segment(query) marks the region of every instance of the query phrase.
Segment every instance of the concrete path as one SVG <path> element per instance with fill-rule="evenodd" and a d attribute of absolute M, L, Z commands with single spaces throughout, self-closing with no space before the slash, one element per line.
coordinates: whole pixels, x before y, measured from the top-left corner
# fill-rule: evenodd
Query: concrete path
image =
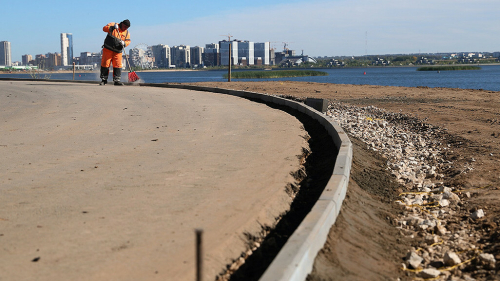
<path fill-rule="evenodd" d="M 288 208 L 291 200 L 285 192 L 285 186 L 294 180 L 289 174 L 299 168 L 298 156 L 307 144 L 303 138 L 305 134 L 299 121 L 284 112 L 237 97 L 211 93 L 172 89 L 124 86 L 120 87 L 73 83 L 0 81 L 0 280 L 195 280 L 195 228 L 204 228 L 205 280 L 212 280 L 233 258 L 237 258 L 246 248 L 245 233 L 258 233 L 261 224 L 272 224 L 275 217 Z"/>

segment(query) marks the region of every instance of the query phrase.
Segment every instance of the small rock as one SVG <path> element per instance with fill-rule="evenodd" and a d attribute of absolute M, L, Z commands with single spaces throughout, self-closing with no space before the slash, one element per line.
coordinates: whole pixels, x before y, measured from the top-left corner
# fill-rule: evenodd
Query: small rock
<path fill-rule="evenodd" d="M 473 278 L 468 275 L 463 275 L 463 280 L 468 281 L 475 281 L 477 280 Z"/>
<path fill-rule="evenodd" d="M 423 258 L 419 256 L 416 252 L 412 250 L 407 254 L 406 259 L 407 265 L 411 266 L 411 268 L 416 269 L 418 268 L 423 260 Z"/>
<path fill-rule="evenodd" d="M 460 199 L 458 195 L 450 191 L 447 191 L 443 192 L 443 199 L 448 199 L 448 202 L 449 200 L 451 204 L 458 204 L 460 201 Z"/>
<path fill-rule="evenodd" d="M 443 193 L 447 192 L 451 192 L 451 188 L 445 186 L 441 186 L 440 188 L 439 186 L 439 192 Z"/>
<path fill-rule="evenodd" d="M 446 228 L 444 226 L 440 225 L 436 225 L 435 230 L 436 233 L 441 236 L 445 235 L 447 232 Z"/>
<path fill-rule="evenodd" d="M 439 237 L 435 235 L 427 235 L 425 238 L 426 243 L 430 245 L 435 243 L 439 242 Z"/>
<path fill-rule="evenodd" d="M 491 254 L 483 253 L 479 255 L 479 260 L 482 265 L 487 269 L 495 269 L 496 258 Z"/>
<path fill-rule="evenodd" d="M 476 211 L 471 214 L 471 218 L 475 220 L 479 219 L 483 217 L 484 217 L 484 211 L 481 209 L 480 209 Z"/>
<path fill-rule="evenodd" d="M 420 277 L 425 278 L 434 278 L 438 277 L 441 273 L 440 271 L 434 268 L 427 268 L 420 272 Z"/>
<path fill-rule="evenodd" d="M 456 253 L 452 252 L 449 252 L 445 253 L 443 260 L 445 264 L 449 266 L 453 266 L 461 263 L 461 260 Z"/>
<path fill-rule="evenodd" d="M 426 226 L 426 227 L 422 229 L 433 228 L 436 226 L 436 222 L 435 221 L 426 219 L 427 220 L 424 220 L 420 223 L 420 227 L 425 226 Z"/>
<path fill-rule="evenodd" d="M 496 260 L 494 256 L 492 255 L 494 254 L 483 253 L 479 255 L 479 257 L 481 260 L 493 263 L 496 263 Z"/>
<path fill-rule="evenodd" d="M 443 207 L 445 207 L 449 206 L 450 203 L 449 202 L 447 199 L 442 199 L 439 201 L 439 205 Z"/>
<path fill-rule="evenodd" d="M 236 263 L 233 263 L 229 268 L 229 270 L 234 271 L 238 269 L 239 267 L 240 266 Z"/>

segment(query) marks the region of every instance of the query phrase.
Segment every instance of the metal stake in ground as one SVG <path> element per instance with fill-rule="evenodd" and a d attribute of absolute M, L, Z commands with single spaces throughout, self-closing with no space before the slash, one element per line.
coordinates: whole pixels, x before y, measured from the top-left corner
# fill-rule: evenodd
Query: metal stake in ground
<path fill-rule="evenodd" d="M 203 273 L 202 275 L 203 267 L 203 254 L 202 239 L 203 229 L 197 229 L 195 230 L 196 234 L 196 281 L 202 281 L 203 279 Z"/>

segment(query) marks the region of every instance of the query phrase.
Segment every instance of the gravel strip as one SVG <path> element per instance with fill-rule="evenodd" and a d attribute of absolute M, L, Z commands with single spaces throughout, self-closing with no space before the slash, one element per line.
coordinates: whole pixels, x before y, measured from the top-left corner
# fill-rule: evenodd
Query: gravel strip
<path fill-rule="evenodd" d="M 372 106 L 364 107 L 349 106 L 341 103 L 330 103 L 327 115 L 331 116 L 350 135 L 363 141 L 369 149 L 379 152 L 387 161 L 387 168 L 401 185 L 399 200 L 393 203 L 404 205 L 405 211 L 398 215 L 396 224 L 403 234 L 415 240 L 414 246 L 402 257 L 405 261 L 402 265 L 408 276 L 437 280 L 467 280 L 494 275 L 496 262 L 494 255 L 481 252 L 485 245 L 481 242 L 482 232 L 481 227 L 474 227 L 488 211 L 478 208 L 467 208 L 467 199 L 474 195 L 474 190 L 465 190 L 460 186 L 446 186 L 445 179 L 449 174 L 466 173 L 474 169 L 475 158 L 458 168 L 452 160 L 453 146 L 461 142 L 448 134 L 445 129 L 426 124 L 425 120 L 421 120 L 402 114 L 389 112 Z"/>

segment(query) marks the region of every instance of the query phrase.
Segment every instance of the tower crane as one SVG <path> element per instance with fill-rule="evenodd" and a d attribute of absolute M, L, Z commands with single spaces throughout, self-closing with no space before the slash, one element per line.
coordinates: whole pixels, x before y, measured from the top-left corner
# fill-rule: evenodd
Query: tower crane
<path fill-rule="evenodd" d="M 282 42 L 284 45 L 284 50 L 285 52 L 289 50 L 287 46 L 290 44 L 288 43 L 295 43 L 293 42 Z"/>
<path fill-rule="evenodd" d="M 228 33 L 227 35 L 219 35 L 222 36 L 227 36 L 228 37 L 228 41 L 231 41 L 231 37 L 234 37 Z"/>

